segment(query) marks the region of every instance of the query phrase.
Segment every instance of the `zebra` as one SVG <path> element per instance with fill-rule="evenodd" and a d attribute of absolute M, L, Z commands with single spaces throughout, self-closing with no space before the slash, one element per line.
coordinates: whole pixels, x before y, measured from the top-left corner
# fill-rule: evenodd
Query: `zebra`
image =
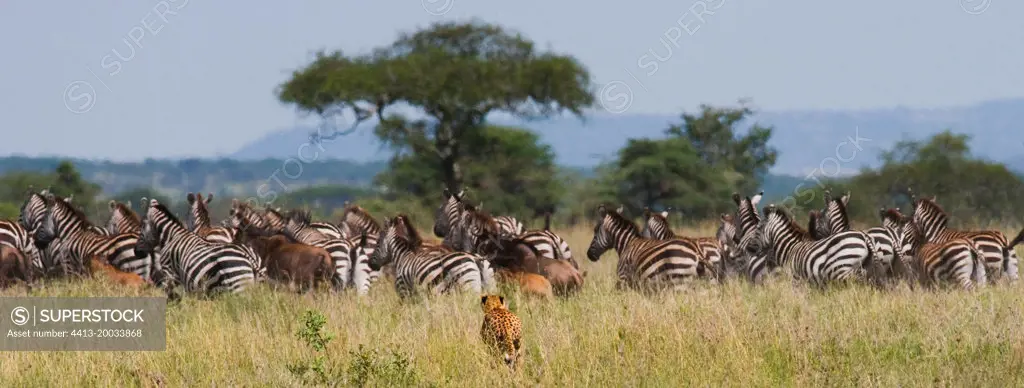
<path fill-rule="evenodd" d="M 915 223 L 904 224 L 911 249 L 908 253 L 909 269 L 904 275 L 912 282 L 914 276 L 923 285 L 930 288 L 938 284 L 949 282 L 956 284 L 966 290 L 971 290 L 985 286 L 987 278 L 987 271 L 983 255 L 975 242 L 967 238 L 952 238 L 940 243 L 931 243 L 926 240 L 924 231 Z"/>
<path fill-rule="evenodd" d="M 62 198 L 58 197 L 51 193 L 46 193 L 46 208 L 39 226 L 35 231 L 34 239 L 44 243 L 52 242 L 57 239 L 61 241 L 59 249 L 53 253 L 62 259 L 63 267 L 69 267 L 78 273 L 84 273 L 84 263 L 91 257 L 96 256 L 123 271 L 135 273 L 144 279 L 151 280 L 152 258 L 148 256 L 137 257 L 134 252 L 134 247 L 139 239 L 137 235 L 129 233 L 107 236 L 96 233 L 83 213 Z"/>
<path fill-rule="evenodd" d="M 32 192 L 20 208 L 18 223 L 24 229 L 29 232 L 30 236 L 34 236 L 42 222 L 48 205 L 45 196 L 52 194 L 45 189 L 39 192 Z M 58 237 L 48 242 L 44 242 L 34 239 L 45 273 L 49 275 L 55 274 L 68 274 L 72 271 L 68 258 L 60 255 L 66 251 L 62 248 L 63 244 Z M 107 231 L 89 223 L 87 228 L 100 235 L 110 235 Z M 61 198 L 70 205 L 71 200 L 67 198 Z"/>
<path fill-rule="evenodd" d="M 235 235 L 238 231 L 222 226 L 212 226 L 209 214 L 208 205 L 212 200 L 213 194 L 211 193 L 204 199 L 200 193 L 190 193 L 187 193 L 187 201 L 190 207 L 190 211 L 188 220 L 191 231 L 207 241 L 218 243 L 231 243 L 234 239 Z"/>
<path fill-rule="evenodd" d="M 772 203 L 763 209 L 765 218 L 759 226 L 761 241 L 765 250 L 770 251 L 773 259 L 779 267 L 789 267 L 795 279 L 805 279 L 817 286 L 823 286 L 832 282 L 863 278 L 865 269 L 872 263 L 875 250 L 870 236 L 860 231 L 847 231 L 834 234 L 824 239 L 816 241 L 785 212 Z"/>
<path fill-rule="evenodd" d="M 160 253 L 158 284 L 166 288 L 174 284 L 182 284 L 187 292 L 208 292 L 224 291 L 238 293 L 253 285 L 256 279 L 256 269 L 261 267 L 260 257 L 253 257 L 252 249 L 246 250 L 233 243 L 221 244 L 208 241 L 190 231 L 164 206 L 155 199 L 150 199 L 143 221 L 141 235 L 134 249 L 140 253 Z"/>
<path fill-rule="evenodd" d="M 464 190 L 461 190 L 457 193 L 453 195 L 448 189 L 444 189 L 443 193 L 444 197 L 444 201 L 436 211 L 433 229 L 435 236 L 442 238 L 446 237 L 450 230 L 453 222 L 459 219 L 459 216 L 462 210 L 461 206 L 464 202 Z M 505 237 L 512 237 L 517 236 L 525 232 L 523 224 L 514 217 L 510 216 L 495 216 L 494 218 L 499 228 L 499 232 Z"/>
<path fill-rule="evenodd" d="M 732 217 L 726 214 L 721 214 L 719 226 L 714 237 L 690 237 L 690 239 L 695 240 L 700 246 L 704 255 L 704 260 L 710 263 L 715 272 L 715 276 L 719 281 L 723 281 L 728 273 L 734 273 L 735 265 L 731 261 L 732 256 L 730 252 L 732 248 L 731 236 L 725 229 L 736 230 L 732 224 Z M 668 210 L 656 213 L 645 207 L 643 214 L 645 221 L 641 233 L 641 237 L 657 240 L 666 240 L 680 237 L 672 231 L 667 218 L 669 214 Z"/>
<path fill-rule="evenodd" d="M 108 204 L 111 214 L 106 226 L 107 234 L 112 235 L 127 233 L 140 233 L 142 224 L 141 219 L 136 212 L 131 209 L 131 202 L 122 203 L 115 200 L 110 200 Z"/>
<path fill-rule="evenodd" d="M 485 262 L 481 257 L 463 252 L 447 252 L 439 250 L 416 250 L 422 240 L 406 215 L 400 214 L 393 218 L 386 218 L 378 239 L 378 245 L 369 258 L 369 265 L 372 270 L 380 270 L 383 265 L 394 262 L 395 270 L 395 288 L 399 295 L 405 298 L 417 295 L 419 289 L 424 288 L 435 294 L 442 294 L 457 289 L 479 293 L 485 289 L 481 273 L 481 263 Z"/>
<path fill-rule="evenodd" d="M 544 230 L 528 230 L 515 236 L 511 236 L 505 232 L 495 218 L 471 205 L 463 203 L 461 215 L 453 224 L 443 243 L 450 248 L 476 254 L 481 254 L 489 249 L 485 248 L 484 244 L 491 243 L 496 246 L 500 244 L 487 241 L 492 237 L 507 240 L 516 240 L 531 247 L 540 258 L 568 261 L 575 269 L 579 270 L 579 265 L 573 257 L 570 247 L 566 241 L 548 228 Z"/>
<path fill-rule="evenodd" d="M 702 262 L 701 247 L 694 240 L 683 238 L 676 238 L 668 240 L 652 240 L 641 237 L 639 228 L 631 221 L 621 215 L 622 207 L 611 213 L 602 203 L 597 210 L 599 219 L 594 228 L 594 235 L 587 252 L 588 259 L 594 262 L 598 261 L 603 253 L 614 248 L 618 254 L 616 289 L 630 288 L 644 290 L 649 290 L 666 287 L 678 289 L 692 279 L 705 275 L 707 264 Z"/>
<path fill-rule="evenodd" d="M 1024 236 L 1024 229 L 1010 243 L 1002 232 L 994 230 L 970 231 L 947 228 L 948 218 L 945 212 L 936 202 L 936 198 L 917 198 L 912 191 L 908 189 L 908 193 L 914 205 L 911 221 L 916 227 L 920 229 L 928 242 L 941 243 L 956 238 L 966 238 L 971 240 L 984 257 L 987 268 L 986 272 L 990 281 L 994 281 L 1003 274 L 1007 275 L 1011 283 L 1019 279 L 1018 268 L 1018 258 L 1014 249 L 1015 245 L 1019 244 Z"/>
<path fill-rule="evenodd" d="M 903 270 L 902 266 L 905 262 L 901 254 L 903 250 L 903 229 L 896 227 L 886 227 L 887 219 L 887 210 L 883 208 L 879 214 L 882 220 L 883 226 L 860 230 L 870 236 L 875 250 L 873 254 L 874 258 L 867 269 L 871 281 L 877 286 L 883 286 L 887 280 L 895 277 L 897 273 Z M 837 198 L 832 196 L 830 190 L 826 189 L 824 195 L 826 203 L 825 214 L 827 230 L 823 231 L 819 229 L 816 233 L 811 234 L 815 240 L 825 239 L 829 236 L 839 233 L 852 230 L 847 208 L 850 197 L 849 191 Z M 812 219 L 817 218 L 812 214 Z M 820 221 L 814 225 L 820 225 Z"/>
<path fill-rule="evenodd" d="M 850 226 L 848 217 L 845 214 L 845 209 L 848 205 L 850 198 L 850 192 L 847 192 L 838 198 L 833 197 L 830 189 L 826 188 L 823 193 L 825 208 L 819 213 L 821 216 L 815 226 L 815 231 L 818 236 L 822 237 L 826 237 L 833 234 L 849 230 Z M 836 206 L 837 201 L 842 205 L 844 214 L 840 214 L 840 209 Z"/>
<path fill-rule="evenodd" d="M 333 238 L 324 234 L 322 229 L 317 228 L 310 222 L 309 213 L 304 211 L 291 211 L 285 229 L 286 234 L 297 241 L 326 249 L 331 254 L 335 261 L 335 274 L 332 280 L 336 289 L 343 289 L 350 286 L 356 289 L 357 294 L 363 295 L 367 292 L 370 285 L 380 277 L 380 272 L 368 268 L 368 258 L 376 246 L 376 237 L 369 238 L 364 231 L 360 231 L 360 235 L 343 238 Z"/>
<path fill-rule="evenodd" d="M 45 273 L 45 269 L 42 258 L 42 252 L 38 249 L 32 236 L 28 231 L 16 222 L 0 220 L 0 244 L 8 246 L 17 249 L 27 256 L 31 261 L 30 268 L 25 269 L 30 273 L 21 274 L 31 281 L 35 275 Z"/>
<path fill-rule="evenodd" d="M 738 229 L 734 225 L 732 229 L 733 243 L 736 249 L 732 251 L 734 255 L 733 261 L 744 267 L 746 276 L 754 284 L 762 282 L 764 278 L 775 272 L 778 266 L 767 250 L 763 249 L 759 226 L 762 222 L 762 218 L 756 207 L 760 202 L 763 196 L 763 190 L 752 197 L 742 197 L 737 193 L 733 193 L 732 198 L 737 207 L 737 213 Z"/>

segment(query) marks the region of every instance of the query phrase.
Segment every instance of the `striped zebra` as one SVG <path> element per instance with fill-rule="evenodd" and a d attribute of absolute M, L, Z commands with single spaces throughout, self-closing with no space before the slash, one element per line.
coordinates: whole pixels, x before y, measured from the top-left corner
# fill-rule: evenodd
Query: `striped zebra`
<path fill-rule="evenodd" d="M 829 283 L 864 278 L 865 270 L 872 262 L 875 250 L 870 236 L 860 231 L 851 231 L 841 232 L 816 241 L 783 210 L 772 204 L 763 209 L 765 218 L 760 227 L 760 232 L 763 245 L 770 252 L 777 265 L 784 268 L 788 267 L 796 279 L 804 279 L 817 286 L 824 286 Z"/>
<path fill-rule="evenodd" d="M 42 259 L 42 253 L 36 246 L 34 239 L 28 231 L 16 222 L 0 220 L 0 244 L 8 246 L 19 250 L 31 260 L 31 268 L 27 268 L 28 273 L 21 274 L 30 280 L 37 275 L 41 275 L 45 273 L 45 269 Z"/>
<path fill-rule="evenodd" d="M 60 238 L 56 238 L 48 242 L 34 241 L 46 274 L 50 275 L 54 274 L 59 275 L 72 273 L 69 258 L 59 254 L 64 251 Z M 21 207 L 18 220 L 19 224 L 33 236 L 41 224 L 47 208 L 46 196 L 52 194 L 47 190 L 43 190 L 37 193 L 31 193 Z M 97 234 L 106 236 L 110 235 L 107 230 L 89 223 L 86 227 Z M 71 201 L 65 197 L 61 199 L 71 206 Z"/>
<path fill-rule="evenodd" d="M 60 239 L 59 249 L 53 255 L 62 259 L 64 267 L 79 273 L 84 273 L 84 263 L 94 256 L 99 257 L 122 271 L 134 273 L 147 280 L 151 279 L 152 260 L 149 256 L 135 257 L 134 248 L 139 239 L 137 235 L 129 233 L 110 236 L 98 234 L 81 211 L 59 197 L 47 192 L 45 199 L 46 209 L 42 217 L 41 223 L 35 232 L 35 240 L 45 243 Z"/>
<path fill-rule="evenodd" d="M 987 281 L 986 267 L 983 255 L 974 242 L 966 238 L 953 238 L 940 243 L 931 243 L 926 240 L 925 232 L 914 223 L 909 223 L 904 226 L 909 231 L 908 238 L 912 247 L 909 253 L 909 270 L 906 275 L 912 283 L 915 277 L 925 287 L 931 288 L 939 284 L 948 283 L 956 284 L 966 290 L 972 290 L 984 286 Z"/>
<path fill-rule="evenodd" d="M 573 255 L 567 242 L 551 230 L 528 230 L 517 235 L 512 236 L 503 231 L 497 219 L 469 204 L 462 204 L 462 212 L 457 220 L 453 221 L 450 233 L 445 238 L 443 243 L 450 248 L 480 255 L 491 250 L 483 245 L 488 244 L 491 237 L 507 240 L 515 240 L 528 246 L 540 257 L 555 260 L 561 260 L 568 261 L 578 271 L 579 266 Z M 491 244 L 498 247 L 498 242 Z"/>
<path fill-rule="evenodd" d="M 688 237 L 698 243 L 704 255 L 704 260 L 710 263 L 715 272 L 715 276 L 719 281 L 723 281 L 726 275 L 736 272 L 735 264 L 730 260 L 733 256 L 730 252 L 732 248 L 731 236 L 726 229 L 736 230 L 731 224 L 732 217 L 726 214 L 721 214 L 719 226 L 714 237 Z M 680 237 L 672 231 L 667 218 L 670 212 L 664 211 L 656 213 L 645 207 L 643 214 L 645 220 L 643 229 L 641 233 L 641 237 L 657 240 L 667 240 Z"/>
<path fill-rule="evenodd" d="M 205 200 L 199 192 L 194 194 L 190 192 L 186 194 L 190 209 L 188 221 L 191 231 L 207 241 L 218 243 L 231 243 L 234 239 L 235 235 L 237 231 L 223 226 L 212 226 L 209 214 L 208 205 L 212 200 L 213 194 L 209 193 Z"/>
<path fill-rule="evenodd" d="M 136 212 L 131 209 L 131 202 L 122 203 L 111 199 L 108 204 L 111 213 L 106 226 L 107 235 L 113 235 L 125 233 L 140 233 L 142 224 L 141 219 Z"/>
<path fill-rule="evenodd" d="M 972 241 L 984 257 L 987 268 L 988 280 L 993 282 L 1004 274 L 1009 278 L 1010 282 L 1014 282 L 1019 279 L 1018 266 L 1018 258 L 1014 249 L 1024 235 L 1023 229 L 1016 238 L 1008 242 L 1006 237 L 1002 232 L 995 230 L 987 230 L 975 231 L 951 229 L 947 227 L 948 217 L 944 211 L 936 202 L 935 197 L 929 198 L 917 198 L 911 190 L 907 190 L 914 205 L 914 211 L 911 219 L 916 228 L 921 229 L 927 241 L 934 243 L 940 243 L 959 238 L 966 238 Z"/>
<path fill-rule="evenodd" d="M 151 199 L 146 210 L 141 235 L 135 250 L 141 254 L 150 253 L 160 255 L 158 280 L 161 286 L 168 287 L 174 284 L 182 284 L 187 292 L 204 292 L 209 293 L 223 291 L 238 293 L 253 285 L 256 279 L 255 269 L 261 267 L 260 258 L 254 257 L 251 249 L 246 250 L 233 243 L 224 244 L 207 241 L 189 230 L 164 206 L 155 199 Z"/>
<path fill-rule="evenodd" d="M 884 225 L 887 221 L 884 209 L 879 214 L 882 219 L 883 226 L 860 230 L 870 236 L 875 250 L 873 254 L 874 258 L 867 269 L 870 280 L 877 286 L 883 286 L 887 280 L 894 278 L 899 270 L 894 271 L 894 267 L 898 267 L 905 263 L 901 255 L 903 248 L 903 228 L 888 228 Z M 816 239 L 823 239 L 835 234 L 852 230 L 851 223 L 847 209 L 850 196 L 849 192 L 838 198 L 832 196 L 830 190 L 825 190 L 825 197 L 826 202 L 825 215 L 828 228 L 823 235 L 821 230 L 811 235 Z"/>
<path fill-rule="evenodd" d="M 743 267 L 747 278 L 754 283 L 759 283 L 778 269 L 778 265 L 773 259 L 769 251 L 763 248 L 760 226 L 762 219 L 761 214 L 755 209 L 763 196 L 763 190 L 752 197 L 742 197 L 737 193 L 732 193 L 732 198 L 737 207 L 737 214 L 738 228 L 734 228 L 733 241 L 736 248 L 732 253 L 736 256 L 732 259 Z"/>
<path fill-rule="evenodd" d="M 369 258 L 369 264 L 372 270 L 380 270 L 383 265 L 393 262 L 395 267 L 395 288 L 401 297 L 410 297 L 418 294 L 420 289 L 425 289 L 434 294 L 440 294 L 459 289 L 480 294 L 485 288 L 481 274 L 481 265 L 486 262 L 478 256 L 463 252 L 447 252 L 439 250 L 418 250 L 417 246 L 422 240 L 406 215 L 400 214 L 393 218 L 386 218 L 376 248 Z"/>
<path fill-rule="evenodd" d="M 453 222 L 459 219 L 461 213 L 464 196 L 464 190 L 460 190 L 457 194 L 452 195 L 448 189 L 444 189 L 443 193 L 444 197 L 444 201 L 436 211 L 433 229 L 435 236 L 443 238 L 447 236 Z M 505 237 L 515 237 L 525 232 L 524 225 L 514 217 L 510 216 L 495 216 L 494 218 L 499 228 L 501 235 Z M 479 205 L 475 208 L 479 209 Z"/>
<path fill-rule="evenodd" d="M 599 260 L 601 255 L 612 248 L 618 253 L 616 289 L 622 289 L 626 287 L 642 290 L 649 290 L 672 287 L 678 290 L 686 282 L 706 274 L 707 263 L 703 263 L 701 249 L 695 241 L 684 238 L 676 238 L 668 240 L 652 240 L 641 237 L 639 228 L 631 221 L 621 215 L 621 208 L 614 212 L 608 211 L 604 204 L 597 208 L 599 220 L 594 228 L 594 235 L 587 252 L 588 259 L 595 262 Z"/>

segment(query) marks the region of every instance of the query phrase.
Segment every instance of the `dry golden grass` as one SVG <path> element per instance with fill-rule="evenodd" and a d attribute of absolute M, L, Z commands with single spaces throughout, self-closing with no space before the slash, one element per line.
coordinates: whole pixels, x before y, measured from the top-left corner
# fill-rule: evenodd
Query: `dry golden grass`
<path fill-rule="evenodd" d="M 584 291 L 575 298 L 546 302 L 527 299 L 504 289 L 512 308 L 524 321 L 524 361 L 520 370 L 512 376 L 497 358 L 488 353 L 479 336 L 482 315 L 477 295 L 453 295 L 410 303 L 400 302 L 389 284 L 378 284 L 365 299 L 349 294 L 299 295 L 260 287 L 242 295 L 205 300 L 190 298 L 169 307 L 166 352 L 25 352 L 0 354 L 0 387 L 85 385 L 90 386 L 300 386 L 311 382 L 290 371 L 288 365 L 312 360 L 316 353 L 296 336 L 307 308 L 321 311 L 327 319 L 325 330 L 337 336 L 327 347 L 325 364 L 331 385 L 345 386 L 361 375 L 373 386 L 527 386 L 833 386 L 1024 386 L 1023 287 L 1002 285 L 971 293 L 960 291 L 911 291 L 905 288 L 883 293 L 860 285 L 819 292 L 781 280 L 758 288 L 739 281 L 722 286 L 700 285 L 690 292 L 648 296 L 613 290 L 614 252 L 595 264 L 584 259 L 593 228 L 579 227 L 564 232 L 581 264 L 589 273 Z M 33 293 L 40 295 L 124 295 L 128 293 L 94 281 L 52 284 Z M 406 375 L 401 373 L 403 356 L 410 360 Z M 11 288 L 2 295 L 25 293 Z"/>

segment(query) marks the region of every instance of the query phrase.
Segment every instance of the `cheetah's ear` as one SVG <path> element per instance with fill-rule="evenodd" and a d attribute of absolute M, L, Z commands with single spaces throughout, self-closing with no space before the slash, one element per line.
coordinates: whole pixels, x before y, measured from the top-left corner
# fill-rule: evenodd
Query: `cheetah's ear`
<path fill-rule="evenodd" d="M 503 296 L 498 296 L 500 302 L 502 306 L 506 308 L 508 307 Z"/>
<path fill-rule="evenodd" d="M 481 298 L 481 304 L 486 304 L 487 299 L 487 295 L 482 295 Z"/>

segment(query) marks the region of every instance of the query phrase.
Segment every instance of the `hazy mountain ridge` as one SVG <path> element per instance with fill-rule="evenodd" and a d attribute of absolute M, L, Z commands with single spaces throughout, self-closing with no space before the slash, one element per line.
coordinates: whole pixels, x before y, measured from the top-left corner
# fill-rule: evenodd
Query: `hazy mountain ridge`
<path fill-rule="evenodd" d="M 771 144 L 780 150 L 780 157 L 773 173 L 803 176 L 823 168 L 819 176 L 834 175 L 837 163 L 843 174 L 851 174 L 863 166 L 878 166 L 878 153 L 902 139 L 922 139 L 948 128 L 956 132 L 972 135 L 972 149 L 976 155 L 990 160 L 1007 163 L 1016 170 L 1024 170 L 1024 136 L 1018 126 L 1024 122 L 1024 98 L 993 100 L 969 106 L 925 109 L 900 107 L 884 109 L 858 110 L 824 110 L 761 112 L 754 118 L 757 122 L 776 127 Z M 571 116 L 536 122 L 524 122 L 512 120 L 494 120 L 498 124 L 515 125 L 532 129 L 541 135 L 542 140 L 553 147 L 560 165 L 591 166 L 611 158 L 632 137 L 661 137 L 669 124 L 682 121 L 677 115 L 624 114 L 620 115 L 594 114 L 581 121 Z M 306 143 L 313 128 L 304 127 L 277 131 L 243 146 L 229 157 L 240 159 L 267 158 L 285 158 L 293 155 L 300 144 Z M 384 160 L 391 155 L 390 151 L 382 148 L 369 129 L 361 129 L 355 133 L 336 139 L 328 147 L 339 151 L 325 153 L 324 158 L 349 159 L 359 161 Z"/>

